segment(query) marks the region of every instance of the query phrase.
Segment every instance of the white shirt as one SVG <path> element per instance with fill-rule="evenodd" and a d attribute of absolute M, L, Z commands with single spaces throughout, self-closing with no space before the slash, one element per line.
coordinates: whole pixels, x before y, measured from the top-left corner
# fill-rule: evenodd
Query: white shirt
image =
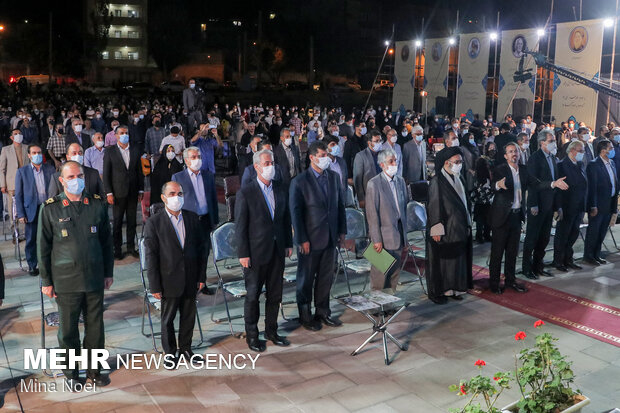
<path fill-rule="evenodd" d="M 174 228 L 179 241 L 182 248 L 184 248 L 185 236 L 185 230 L 183 217 L 181 211 L 177 217 L 172 214 L 166 209 L 166 212 L 168 215 Z"/>
<path fill-rule="evenodd" d="M 394 199 L 399 216 L 399 219 L 402 215 L 402 214 L 400 210 L 400 204 L 399 206 L 397 191 L 395 185 L 394 179 L 384 172 L 382 175 L 387 181 L 388 183 Z"/>
<path fill-rule="evenodd" d="M 257 176 L 257 181 L 265 199 L 270 213 L 273 221 L 275 210 L 275 197 L 274 197 L 272 181 L 271 180 L 269 186 L 265 185 Z"/>
<path fill-rule="evenodd" d="M 126 168 L 129 169 L 130 158 L 129 143 L 125 149 L 124 149 L 117 143 L 118 148 L 125 164 Z"/>
<path fill-rule="evenodd" d="M 606 161 L 601 158 L 608 172 L 612 187 L 611 194 L 612 198 L 614 196 L 616 191 L 615 188 L 615 175 L 610 163 L 612 161 L 608 160 Z"/>
<path fill-rule="evenodd" d="M 522 195 L 522 191 L 519 174 L 518 170 L 509 165 L 512 175 L 514 185 L 514 189 L 513 202 L 511 208 L 513 209 L 517 209 L 521 208 Z M 500 189 L 499 188 L 496 182 L 496 189 Z"/>
<path fill-rule="evenodd" d="M 208 208 L 204 186 L 204 182 L 200 170 L 198 173 L 194 173 L 191 169 L 187 169 L 198 203 L 198 210 L 194 211 L 200 216 L 208 214 Z"/>

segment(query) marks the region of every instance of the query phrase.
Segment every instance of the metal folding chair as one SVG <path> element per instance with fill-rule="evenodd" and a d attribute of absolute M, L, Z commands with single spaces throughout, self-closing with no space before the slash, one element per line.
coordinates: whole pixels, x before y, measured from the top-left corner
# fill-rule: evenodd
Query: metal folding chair
<path fill-rule="evenodd" d="M 402 264 L 401 271 L 405 266 L 410 257 L 412 258 L 420 284 L 425 294 L 427 293 L 422 279 L 424 274 L 420 269 L 417 263 L 417 258 L 425 259 L 426 251 L 425 243 L 427 218 L 426 210 L 423 204 L 416 201 L 410 201 L 407 205 L 407 226 L 405 240 L 407 247 L 407 254 Z M 424 248 L 419 250 L 424 252 L 424 256 L 419 256 L 418 252 L 410 241 L 409 234 L 419 232 L 421 235 L 420 241 L 421 239 Z M 400 284 L 407 284 L 412 281 L 405 281 Z"/>
<path fill-rule="evenodd" d="M 225 283 L 219 269 L 218 262 L 231 259 L 237 259 L 237 250 L 235 238 L 235 224 L 231 222 L 226 222 L 217 227 L 211 234 L 211 239 L 213 254 L 213 261 L 218 279 L 218 284 L 214 295 L 213 308 L 211 315 L 211 320 L 216 323 L 220 323 L 223 321 L 227 321 L 229 325 L 231 335 L 240 338 L 241 334 L 235 333 L 232 324 L 232 319 L 243 318 L 243 312 L 241 315 L 231 316 L 227 297 L 227 293 L 237 298 L 245 297 L 247 293 L 245 286 L 245 282 L 243 277 Z M 215 307 L 217 300 L 218 294 L 221 289 L 227 317 L 215 318 Z"/>
<path fill-rule="evenodd" d="M 355 195 L 353 187 L 351 185 L 347 185 L 346 196 L 345 203 L 345 207 L 357 208 L 359 207 L 356 196 Z"/>
<path fill-rule="evenodd" d="M 283 276 L 285 284 L 296 284 L 297 266 L 285 266 Z M 282 301 L 280 304 L 280 311 L 283 319 L 288 321 L 290 319 L 286 317 L 283 310 L 283 306 L 297 303 L 296 302 L 296 299 L 291 299 L 286 301 Z M 290 257 L 291 262 L 295 262 L 291 258 L 293 257 Z"/>
<path fill-rule="evenodd" d="M 21 251 L 19 244 L 20 243 L 19 236 L 19 224 L 17 216 L 17 211 L 15 195 L 12 198 L 13 203 L 12 204 L 12 209 L 14 228 L 13 234 L 15 245 L 15 259 L 18 261 L 20 269 L 25 272 L 28 270 L 23 267 L 22 261 L 23 262 Z"/>
<path fill-rule="evenodd" d="M 353 295 L 351 288 L 349 276 L 349 271 L 353 274 L 366 274 L 366 276 L 362 290 L 355 292 L 357 294 L 365 290 L 368 282 L 371 265 L 366 259 L 349 259 L 349 249 L 344 249 L 348 259 L 345 259 L 342 249 L 336 248 L 340 258 L 337 269 L 336 275 L 334 278 L 334 286 L 338 277 L 339 270 L 342 268 L 347 285 L 349 296 Z M 353 208 L 346 208 L 347 233 L 345 237 L 346 241 L 353 241 L 361 239 L 367 240 L 368 236 L 366 226 L 365 215 L 361 210 Z M 347 295 L 335 296 L 331 295 L 335 298 L 340 298 Z"/>

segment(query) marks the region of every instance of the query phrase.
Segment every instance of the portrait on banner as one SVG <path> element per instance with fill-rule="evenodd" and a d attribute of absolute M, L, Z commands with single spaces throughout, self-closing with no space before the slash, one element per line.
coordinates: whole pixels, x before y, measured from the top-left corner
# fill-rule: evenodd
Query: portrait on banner
<path fill-rule="evenodd" d="M 471 59 L 473 59 L 477 58 L 480 53 L 480 40 L 475 37 L 470 40 L 470 41 L 468 45 L 468 54 Z"/>
<path fill-rule="evenodd" d="M 520 58 L 523 56 L 523 52 L 527 49 L 527 43 L 525 37 L 522 35 L 518 35 L 513 39 L 512 46 L 512 53 L 515 58 Z"/>
<path fill-rule="evenodd" d="M 588 41 L 588 34 L 586 29 L 582 26 L 578 26 L 573 29 L 570 33 L 568 41 L 569 41 L 569 47 L 572 52 L 577 53 L 582 51 L 586 48 Z"/>

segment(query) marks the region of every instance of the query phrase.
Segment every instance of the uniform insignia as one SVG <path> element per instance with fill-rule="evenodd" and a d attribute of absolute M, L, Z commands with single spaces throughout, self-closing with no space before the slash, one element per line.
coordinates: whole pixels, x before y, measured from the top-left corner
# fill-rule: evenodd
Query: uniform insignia
<path fill-rule="evenodd" d="M 88 198 L 85 198 L 84 197 L 83 202 L 85 205 L 89 205 L 89 201 Z"/>
<path fill-rule="evenodd" d="M 67 207 L 68 205 L 69 207 L 69 201 L 66 199 L 65 198 L 62 202 L 63 206 Z"/>
<path fill-rule="evenodd" d="M 59 218 L 58 222 L 68 222 L 72 219 L 69 217 L 62 217 L 64 218 Z"/>
<path fill-rule="evenodd" d="M 97 226 L 92 226 L 90 227 L 91 233 L 97 233 Z"/>
<path fill-rule="evenodd" d="M 61 232 L 61 236 L 64 237 L 68 237 L 68 231 L 66 229 L 62 229 Z"/>
<path fill-rule="evenodd" d="M 50 198 L 46 200 L 45 203 L 46 204 L 50 204 L 54 202 L 54 198 Z"/>
<path fill-rule="evenodd" d="M 93 197 L 95 199 L 102 199 L 101 196 L 100 196 L 96 194 L 94 194 Z"/>

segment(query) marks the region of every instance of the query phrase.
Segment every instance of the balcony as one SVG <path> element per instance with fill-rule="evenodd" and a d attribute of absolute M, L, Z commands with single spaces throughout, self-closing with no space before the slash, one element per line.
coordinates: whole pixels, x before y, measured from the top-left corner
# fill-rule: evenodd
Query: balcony
<path fill-rule="evenodd" d="M 145 39 L 141 38 L 130 38 L 124 37 L 118 38 L 109 35 L 107 43 L 108 47 L 118 48 L 126 46 L 134 48 L 138 48 L 143 46 Z"/>

